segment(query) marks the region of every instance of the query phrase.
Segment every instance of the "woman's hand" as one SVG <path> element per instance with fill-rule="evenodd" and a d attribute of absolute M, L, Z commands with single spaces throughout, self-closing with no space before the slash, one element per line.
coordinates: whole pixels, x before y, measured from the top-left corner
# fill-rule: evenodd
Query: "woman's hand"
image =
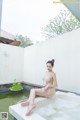
<path fill-rule="evenodd" d="M 51 89 L 50 84 L 48 84 L 43 88 L 42 89 L 43 91 L 47 91 L 50 87 Z"/>
<path fill-rule="evenodd" d="M 42 88 L 43 93 L 44 92 L 48 90 L 45 86 L 44 88 Z"/>

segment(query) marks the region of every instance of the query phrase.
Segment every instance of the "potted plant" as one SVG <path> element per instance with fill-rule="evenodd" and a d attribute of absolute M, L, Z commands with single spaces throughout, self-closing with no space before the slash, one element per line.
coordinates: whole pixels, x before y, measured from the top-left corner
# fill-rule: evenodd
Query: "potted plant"
<path fill-rule="evenodd" d="M 22 84 L 18 82 L 17 83 L 15 78 L 14 81 L 12 85 L 9 89 L 12 91 L 21 91 L 23 88 Z"/>

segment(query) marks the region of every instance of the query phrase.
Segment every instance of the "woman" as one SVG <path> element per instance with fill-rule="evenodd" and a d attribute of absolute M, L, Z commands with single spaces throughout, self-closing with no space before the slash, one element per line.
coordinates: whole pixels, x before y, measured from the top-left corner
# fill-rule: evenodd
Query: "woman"
<path fill-rule="evenodd" d="M 52 69 L 54 66 L 54 64 L 55 60 L 53 59 L 54 60 L 50 60 L 46 63 L 47 69 L 47 70 L 43 79 L 45 83 L 45 86 L 43 88 L 39 88 L 31 89 L 29 97 L 27 101 L 21 103 L 21 106 L 28 106 L 28 112 L 27 110 L 26 115 L 30 115 L 32 111 L 35 106 L 35 102 L 34 102 L 36 95 L 45 97 L 49 97 L 55 94 L 55 91 L 57 86 L 56 75 Z"/>

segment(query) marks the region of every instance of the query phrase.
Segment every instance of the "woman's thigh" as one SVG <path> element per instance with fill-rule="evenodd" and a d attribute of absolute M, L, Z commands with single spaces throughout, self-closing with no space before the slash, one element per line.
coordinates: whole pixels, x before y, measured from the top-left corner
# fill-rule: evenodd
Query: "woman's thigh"
<path fill-rule="evenodd" d="M 50 89 L 45 91 L 44 92 L 42 88 L 38 88 L 40 89 L 35 89 L 36 95 L 45 97 L 49 97 L 54 95 L 55 93 L 55 89 Z"/>
<path fill-rule="evenodd" d="M 46 97 L 46 94 L 47 90 L 46 92 L 41 89 L 43 88 L 37 88 L 35 89 L 36 95 L 41 96 L 42 96 Z"/>

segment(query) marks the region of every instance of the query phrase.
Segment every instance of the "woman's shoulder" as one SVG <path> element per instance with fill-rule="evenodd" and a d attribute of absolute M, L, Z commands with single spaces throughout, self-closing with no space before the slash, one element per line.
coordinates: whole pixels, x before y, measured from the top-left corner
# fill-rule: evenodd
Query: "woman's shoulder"
<path fill-rule="evenodd" d="M 53 70 L 52 72 L 52 76 L 56 76 L 56 74 Z"/>

